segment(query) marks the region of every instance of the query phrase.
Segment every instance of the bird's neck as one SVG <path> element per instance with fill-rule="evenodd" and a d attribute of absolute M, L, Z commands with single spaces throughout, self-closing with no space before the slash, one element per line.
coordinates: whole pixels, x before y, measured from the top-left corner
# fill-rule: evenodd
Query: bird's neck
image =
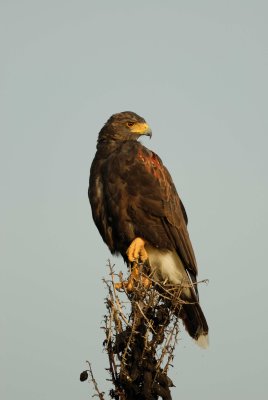
<path fill-rule="evenodd" d="M 97 151 L 101 153 L 103 158 L 103 156 L 107 156 L 115 151 L 124 145 L 129 142 L 133 143 L 134 141 L 138 143 L 136 139 L 135 141 L 132 137 L 124 140 L 116 138 L 108 138 L 102 137 L 98 139 L 97 146 Z"/>
<path fill-rule="evenodd" d="M 100 137 L 97 143 L 97 150 L 103 150 L 107 149 L 108 152 L 111 152 L 118 148 L 120 146 L 120 142 L 114 139 L 108 138 L 110 139 L 106 138 L 102 137 L 101 139 Z"/>

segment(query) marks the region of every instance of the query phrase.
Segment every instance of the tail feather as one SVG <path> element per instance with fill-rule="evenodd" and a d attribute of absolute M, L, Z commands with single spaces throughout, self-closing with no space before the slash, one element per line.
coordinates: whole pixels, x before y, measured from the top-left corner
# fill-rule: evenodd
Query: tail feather
<path fill-rule="evenodd" d="M 192 304 L 184 304 L 181 315 L 182 320 L 186 329 L 189 334 L 197 343 L 200 347 L 207 348 L 208 346 L 208 330 L 209 330 L 207 322 L 199 303 Z"/>

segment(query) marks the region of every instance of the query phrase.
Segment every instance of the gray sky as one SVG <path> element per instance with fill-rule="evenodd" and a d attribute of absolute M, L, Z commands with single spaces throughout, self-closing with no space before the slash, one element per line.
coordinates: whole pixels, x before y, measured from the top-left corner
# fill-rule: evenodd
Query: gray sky
<path fill-rule="evenodd" d="M 1 336 L 0 372 L 1 376 L 0 398 L 7 400 L 87 399 L 92 392 L 88 385 L 79 382 L 79 374 L 85 367 L 85 359 L 91 360 L 100 387 L 105 391 L 109 388 L 104 371 L 109 362 L 102 350 L 103 333 L 100 327 L 105 310 L 104 302 L 105 290 L 101 280 L 107 273 L 105 266 L 109 257 L 119 270 L 127 271 L 121 259 L 112 258 L 93 224 L 87 198 L 88 172 L 94 154 L 98 131 L 112 113 L 131 109 L 143 116 L 153 128 L 152 141 L 144 139 L 144 144 L 158 153 L 170 171 L 188 212 L 190 233 L 199 265 L 199 279 L 210 279 L 209 285 L 200 286 L 201 303 L 210 325 L 210 347 L 208 351 L 199 350 L 182 330 L 172 373 L 176 388 L 172 389 L 174 400 L 183 397 L 189 400 L 264 399 L 267 376 L 267 242 L 267 106 L 267 47 L 267 2 L 258 0 L 151 1 L 29 0 L 0 2 L 1 80 L 0 96 L 1 168 L 1 244 L 0 322 Z"/>

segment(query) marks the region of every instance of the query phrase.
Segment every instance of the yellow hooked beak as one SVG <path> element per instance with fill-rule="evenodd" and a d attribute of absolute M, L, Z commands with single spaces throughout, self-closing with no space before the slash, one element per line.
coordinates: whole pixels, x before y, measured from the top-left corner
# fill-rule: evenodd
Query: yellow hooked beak
<path fill-rule="evenodd" d="M 141 123 L 137 122 L 131 127 L 130 128 L 131 132 L 135 134 L 141 135 L 145 135 L 150 137 L 151 139 L 152 133 L 151 129 L 147 123 Z"/>

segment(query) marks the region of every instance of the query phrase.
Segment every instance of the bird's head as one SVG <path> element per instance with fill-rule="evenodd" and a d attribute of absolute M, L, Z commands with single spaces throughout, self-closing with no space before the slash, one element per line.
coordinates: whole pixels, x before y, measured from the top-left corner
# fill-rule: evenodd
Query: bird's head
<path fill-rule="evenodd" d="M 133 112 L 127 111 L 112 115 L 101 130 L 99 134 L 99 142 L 110 140 L 114 141 L 137 140 L 140 136 L 144 135 L 152 137 L 152 132 L 149 126 L 144 119 L 135 113 Z"/>

